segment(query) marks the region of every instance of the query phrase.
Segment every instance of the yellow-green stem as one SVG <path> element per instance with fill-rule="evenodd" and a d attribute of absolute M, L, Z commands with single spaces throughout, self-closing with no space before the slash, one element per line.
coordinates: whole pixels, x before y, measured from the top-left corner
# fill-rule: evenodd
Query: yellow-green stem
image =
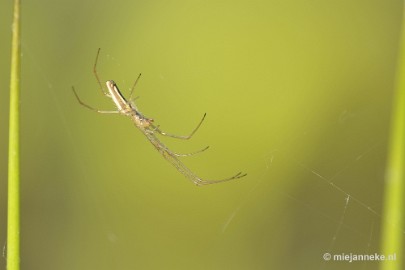
<path fill-rule="evenodd" d="M 404 255 L 405 255 L 403 247 L 404 239 L 404 219 L 405 211 L 404 207 L 405 185 L 405 105 L 405 14 L 404 9 L 403 12 L 401 33 L 401 38 L 399 46 L 399 55 L 396 76 L 396 90 L 393 103 L 394 107 L 392 116 L 391 129 L 390 144 L 386 176 L 384 200 L 383 228 L 382 235 L 382 252 L 385 256 L 396 254 L 395 261 L 383 261 L 381 264 L 381 270 L 403 270 Z"/>
<path fill-rule="evenodd" d="M 10 84 L 10 107 L 9 130 L 9 149 L 8 172 L 8 212 L 7 235 L 7 270 L 19 270 L 20 260 L 20 222 L 19 199 L 19 115 L 19 102 L 20 80 L 20 4 L 20 0 L 14 0 L 14 8 L 12 30 L 11 73 Z"/>

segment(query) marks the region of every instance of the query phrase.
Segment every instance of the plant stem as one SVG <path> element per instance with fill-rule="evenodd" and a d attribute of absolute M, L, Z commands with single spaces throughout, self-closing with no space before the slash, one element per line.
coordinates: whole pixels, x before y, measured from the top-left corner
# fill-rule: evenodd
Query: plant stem
<path fill-rule="evenodd" d="M 386 256 L 396 254 L 396 261 L 383 261 L 381 264 L 381 270 L 398 270 L 403 269 L 403 262 L 404 248 L 403 250 L 404 236 L 403 230 L 404 226 L 404 217 L 405 211 L 404 207 L 405 183 L 405 90 L 405 8 L 403 11 L 401 34 L 401 39 L 399 45 L 399 55 L 396 78 L 396 92 L 394 96 L 394 106 L 393 110 L 388 162 L 386 174 L 384 201 L 383 229 L 382 234 L 382 254 Z"/>
<path fill-rule="evenodd" d="M 12 31 L 11 69 L 10 88 L 10 107 L 9 130 L 9 146 L 8 181 L 8 213 L 7 236 L 7 270 L 19 270 L 20 254 L 19 250 L 20 242 L 19 236 L 20 232 L 19 196 L 19 102 L 20 80 L 20 4 L 20 0 L 14 0 L 14 7 Z"/>

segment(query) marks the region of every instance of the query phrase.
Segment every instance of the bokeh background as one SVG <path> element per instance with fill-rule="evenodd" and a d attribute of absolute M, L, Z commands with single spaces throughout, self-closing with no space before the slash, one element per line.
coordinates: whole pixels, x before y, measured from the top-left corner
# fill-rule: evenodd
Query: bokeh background
<path fill-rule="evenodd" d="M 377 262 L 324 262 L 322 254 L 372 254 L 379 252 L 384 176 L 402 8 L 402 1 L 347 0 L 339 1 L 256 0 L 218 1 L 22 1 L 22 148 L 22 269 L 29 269 L 285 269 L 378 269 Z M 171 133 L 188 134 L 206 111 L 208 117 L 191 142 L 162 138 L 169 147 L 179 152 L 190 152 L 210 144 L 210 149 L 201 155 L 182 159 L 199 176 L 213 179 L 227 177 L 239 171 L 247 172 L 248 176 L 240 180 L 204 187 L 196 187 L 164 160 L 127 118 L 117 115 L 98 115 L 77 104 L 71 89 L 73 85 L 86 103 L 101 109 L 114 109 L 111 101 L 101 95 L 92 72 L 96 51 L 101 47 L 98 69 L 103 81 L 114 79 L 126 95 L 140 71 L 143 75 L 136 89 L 137 105 L 146 116 L 154 118 L 161 128 Z M 8 98 L 12 1 L 2 1 L 0 5 L 0 153 L 0 246 L 4 247 L 6 239 L 6 217 Z M 5 269 L 5 260 L 3 256 L 0 268 Z"/>

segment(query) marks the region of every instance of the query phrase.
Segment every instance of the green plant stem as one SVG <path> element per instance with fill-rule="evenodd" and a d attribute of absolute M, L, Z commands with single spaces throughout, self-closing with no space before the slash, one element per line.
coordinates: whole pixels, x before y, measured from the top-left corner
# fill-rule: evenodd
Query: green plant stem
<path fill-rule="evenodd" d="M 9 146 L 8 181 L 8 212 L 7 235 L 7 270 L 19 270 L 20 260 L 20 241 L 19 237 L 20 231 L 19 191 L 19 102 L 20 80 L 20 4 L 20 0 L 14 0 L 14 7 L 12 33 L 11 69 L 10 88 L 10 107 L 9 130 Z"/>
<path fill-rule="evenodd" d="M 405 211 L 404 207 L 405 185 L 405 110 L 405 9 L 403 15 L 402 22 L 400 47 L 397 71 L 396 84 L 396 92 L 394 96 L 394 108 L 392 118 L 391 132 L 389 153 L 386 176 L 385 189 L 382 240 L 382 254 L 386 256 L 392 254 L 396 254 L 396 261 L 385 261 L 381 263 L 381 270 L 403 270 L 403 264 L 404 248 L 403 250 L 404 236 L 403 230 L 404 226 L 404 217 Z"/>

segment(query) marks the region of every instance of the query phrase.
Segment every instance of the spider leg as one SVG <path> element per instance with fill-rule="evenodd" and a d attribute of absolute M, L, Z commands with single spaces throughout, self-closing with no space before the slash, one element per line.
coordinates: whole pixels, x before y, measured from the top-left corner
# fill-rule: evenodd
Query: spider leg
<path fill-rule="evenodd" d="M 157 132 L 161 135 L 170 137 L 180 139 L 187 140 L 191 138 L 196 132 L 200 127 L 204 120 L 206 116 L 206 114 L 205 112 L 201 120 L 197 126 L 189 135 L 185 136 L 180 135 L 176 135 L 168 133 L 165 132 L 160 129 L 159 130 L 159 126 L 151 126 L 155 129 L 153 130 Z"/>
<path fill-rule="evenodd" d="M 117 113 L 121 113 L 118 111 L 110 111 L 100 110 L 92 107 L 88 105 L 82 101 L 81 100 L 77 94 L 73 86 L 72 89 L 79 103 L 83 106 L 89 109 L 98 113 L 108 114 Z"/>
<path fill-rule="evenodd" d="M 194 152 L 188 153 L 183 154 L 174 152 L 169 149 L 168 150 L 167 146 L 165 150 L 173 155 L 177 157 L 181 157 L 192 156 L 196 154 L 198 154 L 205 151 L 210 147 L 208 146 L 207 146 L 204 148 Z"/>
<path fill-rule="evenodd" d="M 181 157 L 192 156 L 199 153 L 206 151 L 209 147 L 210 146 L 206 146 L 205 148 L 189 153 L 184 153 L 186 154 L 174 152 L 161 142 L 156 139 L 154 144 L 160 151 L 164 150 L 163 151 L 169 152 L 168 153 L 177 157 Z M 160 126 L 155 126 L 157 127 L 152 127 L 152 129 L 146 129 L 144 130 L 145 134 L 149 134 L 146 136 L 149 136 L 155 138 L 154 133 L 157 129 Z"/>
<path fill-rule="evenodd" d="M 102 92 L 102 94 L 108 97 L 112 97 L 111 96 L 104 88 L 101 82 L 97 72 L 97 68 L 96 70 L 99 54 L 101 49 L 99 48 L 97 53 L 95 63 L 93 68 L 93 72 L 99 85 L 100 89 Z"/>
<path fill-rule="evenodd" d="M 162 143 L 155 137 L 153 133 L 144 132 L 144 133 L 148 139 L 165 159 L 175 167 L 182 174 L 196 185 L 199 186 L 213 184 L 232 180 L 241 178 L 246 176 L 248 174 L 240 172 L 233 176 L 224 179 L 216 180 L 209 180 L 203 179 L 197 175 L 193 172 L 178 159 L 176 155 L 172 152 Z M 203 149 L 206 150 L 207 148 Z"/>
<path fill-rule="evenodd" d="M 192 178 L 193 183 L 197 185 L 198 186 L 213 184 L 223 182 L 230 181 L 232 180 L 241 178 L 246 176 L 247 174 L 248 173 L 244 173 L 240 172 L 235 175 L 231 177 L 219 180 L 205 180 L 197 177 L 193 179 Z"/>
<path fill-rule="evenodd" d="M 135 97 L 133 100 L 132 97 L 133 93 L 136 85 L 137 85 L 139 78 L 140 80 L 141 74 L 142 73 L 140 73 L 136 80 L 135 81 L 135 82 L 130 90 L 129 100 L 132 101 L 133 101 L 139 97 Z"/>

